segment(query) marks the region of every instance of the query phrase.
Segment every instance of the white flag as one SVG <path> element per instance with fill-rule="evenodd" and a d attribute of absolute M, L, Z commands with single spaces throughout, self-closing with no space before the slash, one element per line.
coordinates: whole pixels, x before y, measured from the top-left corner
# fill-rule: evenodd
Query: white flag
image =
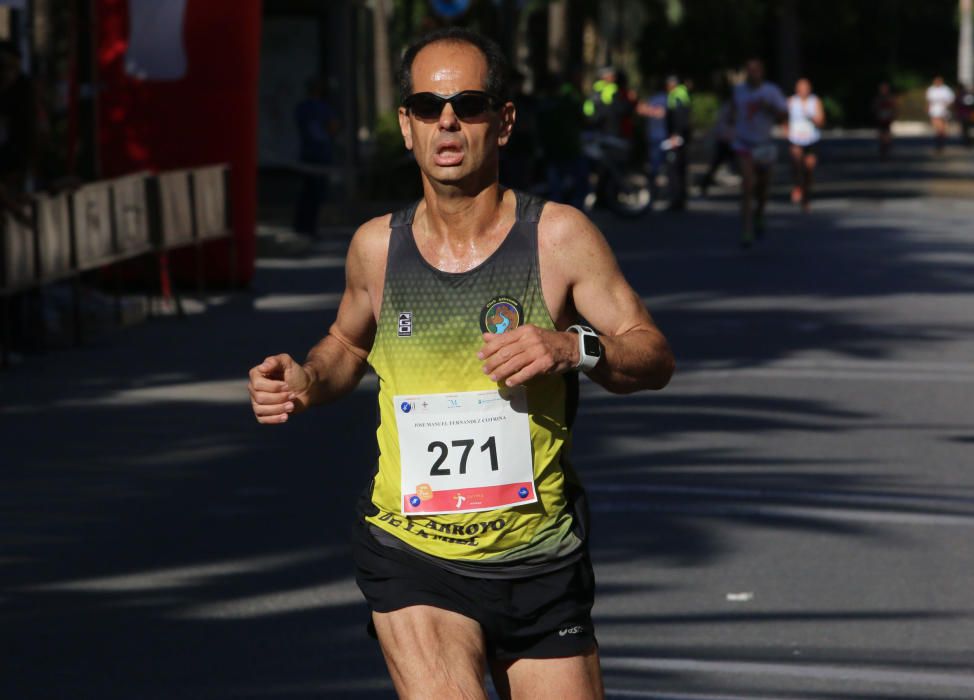
<path fill-rule="evenodd" d="M 183 40 L 183 29 L 187 0 L 129 0 L 129 39 L 125 61 L 125 72 L 138 79 L 163 81 L 183 79 L 187 70 L 187 62 Z"/>

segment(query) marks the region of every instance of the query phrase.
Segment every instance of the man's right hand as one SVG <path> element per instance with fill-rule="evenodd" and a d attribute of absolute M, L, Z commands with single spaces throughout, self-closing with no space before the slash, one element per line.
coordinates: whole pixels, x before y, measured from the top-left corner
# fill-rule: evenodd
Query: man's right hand
<path fill-rule="evenodd" d="M 274 424 L 286 422 L 290 414 L 297 413 L 305 409 L 309 404 L 308 393 L 314 380 L 307 368 L 296 362 L 287 353 L 268 357 L 260 364 L 252 368 L 249 373 L 250 381 L 248 385 L 255 417 L 261 424 Z"/>

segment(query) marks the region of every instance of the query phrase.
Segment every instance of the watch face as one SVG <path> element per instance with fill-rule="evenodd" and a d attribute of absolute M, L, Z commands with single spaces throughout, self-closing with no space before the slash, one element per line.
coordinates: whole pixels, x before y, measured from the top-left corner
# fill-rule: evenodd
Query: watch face
<path fill-rule="evenodd" d="M 590 335 L 583 335 L 584 351 L 585 355 L 592 357 L 601 357 L 601 345 L 598 339 L 598 337 Z"/>

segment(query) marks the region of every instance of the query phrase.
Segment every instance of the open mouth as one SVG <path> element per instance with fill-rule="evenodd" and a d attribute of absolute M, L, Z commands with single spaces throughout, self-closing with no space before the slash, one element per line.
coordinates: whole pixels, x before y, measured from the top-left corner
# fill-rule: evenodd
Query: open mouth
<path fill-rule="evenodd" d="M 459 165 L 465 156 L 460 142 L 450 142 L 444 142 L 439 144 L 435 147 L 433 160 L 436 165 L 441 166 L 452 166 Z"/>

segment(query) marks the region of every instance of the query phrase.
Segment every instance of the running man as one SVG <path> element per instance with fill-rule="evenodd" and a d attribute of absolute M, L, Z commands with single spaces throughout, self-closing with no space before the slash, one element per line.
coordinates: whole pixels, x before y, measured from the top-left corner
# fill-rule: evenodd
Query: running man
<path fill-rule="evenodd" d="M 794 185 L 791 196 L 791 201 L 796 204 L 800 203 L 804 212 L 809 211 L 814 168 L 817 162 L 816 147 L 820 137 L 820 129 L 824 126 L 825 116 L 821 101 L 813 92 L 809 79 L 801 78 L 796 83 L 795 94 L 788 99 L 788 137 L 793 168 Z"/>
<path fill-rule="evenodd" d="M 787 102 L 779 86 L 764 80 L 764 65 L 760 59 L 750 59 L 745 66 L 746 79 L 734 88 L 729 118 L 735 129 L 733 147 L 738 159 L 741 176 L 742 199 L 741 204 L 742 232 L 741 245 L 745 248 L 751 247 L 755 237 L 762 238 L 764 231 L 764 212 L 768 197 L 772 167 L 777 157 L 777 149 L 772 138 L 772 127 L 787 116 Z"/>
<path fill-rule="evenodd" d="M 955 97 L 953 90 L 945 84 L 941 75 L 934 78 L 932 85 L 926 91 L 926 99 L 928 107 L 928 112 L 935 135 L 936 149 L 938 153 L 943 150 L 946 139 L 947 125 Z"/>
<path fill-rule="evenodd" d="M 485 668 L 503 698 L 601 698 L 604 694 L 591 612 L 594 584 L 586 540 L 588 528 L 584 494 L 568 458 L 580 370 L 612 393 L 663 388 L 674 370 L 673 354 L 638 296 L 623 277 L 608 244 L 590 220 L 575 209 L 502 188 L 498 183 L 499 148 L 507 143 L 515 122 L 515 107 L 507 98 L 505 60 L 496 44 L 467 30 L 451 28 L 431 33 L 405 52 L 401 66 L 399 122 L 404 141 L 421 169 L 424 198 L 404 210 L 368 221 L 355 233 L 346 260 L 346 288 L 334 324 L 301 364 L 285 354 L 268 357 L 249 372 L 252 407 L 260 424 L 282 424 L 312 405 L 333 401 L 352 390 L 370 365 L 379 377 L 378 464 L 360 502 L 354 547 L 358 583 L 372 610 L 371 620 L 399 697 L 485 698 Z"/>

